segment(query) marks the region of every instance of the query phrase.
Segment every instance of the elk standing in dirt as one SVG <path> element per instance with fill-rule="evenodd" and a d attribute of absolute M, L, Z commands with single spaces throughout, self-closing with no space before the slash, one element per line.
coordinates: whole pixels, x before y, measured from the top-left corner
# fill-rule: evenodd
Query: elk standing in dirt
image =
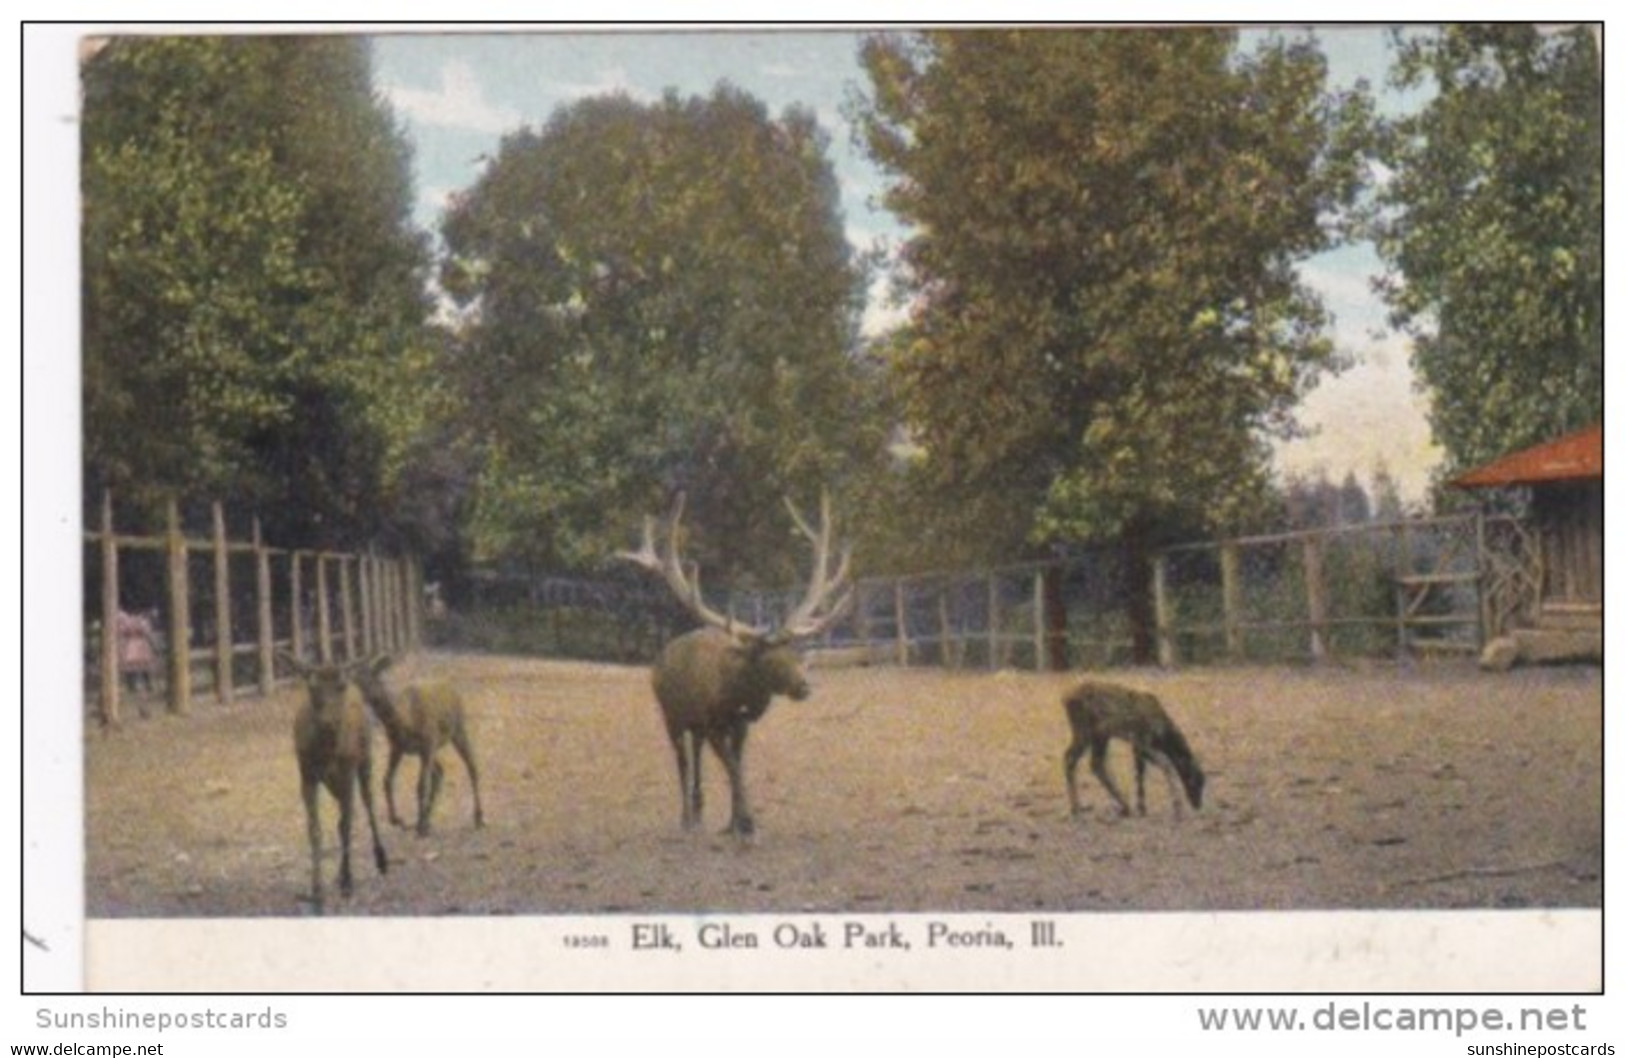
<path fill-rule="evenodd" d="M 1108 743 L 1115 738 L 1129 743 L 1133 750 L 1138 814 L 1145 815 L 1144 773 L 1148 763 L 1156 765 L 1167 777 L 1176 817 L 1182 815 L 1180 784 L 1194 809 L 1201 806 L 1205 777 L 1184 736 L 1155 695 L 1108 683 L 1084 682 L 1066 695 L 1064 703 L 1073 738 L 1063 757 L 1064 769 L 1072 815 L 1081 814 L 1075 774 L 1077 764 L 1087 749 L 1092 770 L 1126 816 L 1131 808 L 1106 767 Z"/>
<path fill-rule="evenodd" d="M 701 745 L 709 744 L 727 770 L 731 796 L 731 818 L 725 831 L 745 840 L 755 831 L 745 792 L 742 755 L 750 725 L 762 717 L 776 694 L 803 701 L 811 691 L 793 642 L 816 635 L 838 620 L 853 600 L 849 585 L 850 549 L 844 550 L 835 570 L 831 571 L 831 519 L 827 495 L 822 498 L 820 527 L 813 529 L 790 503 L 786 504 L 798 529 L 814 547 L 813 573 L 802 603 L 775 629 L 745 625 L 708 607 L 701 597 L 697 571 L 685 571 L 678 544 L 684 500 L 679 494 L 669 524 L 664 554 L 656 552 L 654 519 L 646 519 L 642 549 L 619 556 L 662 576 L 675 595 L 705 626 L 671 641 L 660 655 L 653 674 L 653 686 L 676 757 L 682 802 L 682 827 L 697 827 L 702 815 Z"/>
<path fill-rule="evenodd" d="M 372 797 L 370 720 L 343 667 L 329 664 L 310 666 L 284 652 L 279 656 L 306 682 L 307 699 L 296 715 L 294 733 L 311 858 L 312 901 L 319 912 L 324 907 L 324 889 L 321 868 L 322 841 L 319 814 L 319 788 L 325 786 L 339 804 L 339 834 L 341 849 L 339 884 L 342 895 L 349 896 L 353 889 L 350 854 L 354 803 L 358 790 L 371 832 L 375 862 L 380 873 L 388 872 L 388 858 L 378 833 Z"/>
<path fill-rule="evenodd" d="M 394 778 L 403 757 L 408 754 L 419 757 L 416 833 L 422 837 L 430 832 L 430 817 L 443 781 L 444 767 L 439 760 L 439 751 L 449 743 L 461 758 L 470 778 L 473 796 L 475 828 L 484 827 L 478 771 L 468 731 L 468 723 L 461 696 L 453 686 L 443 683 L 413 684 L 396 695 L 383 683 L 382 674 L 394 663 L 387 654 L 356 665 L 351 669 L 366 701 L 383 726 L 391 749 L 384 783 L 390 823 L 400 827 L 404 824 L 397 812 L 393 791 Z"/>

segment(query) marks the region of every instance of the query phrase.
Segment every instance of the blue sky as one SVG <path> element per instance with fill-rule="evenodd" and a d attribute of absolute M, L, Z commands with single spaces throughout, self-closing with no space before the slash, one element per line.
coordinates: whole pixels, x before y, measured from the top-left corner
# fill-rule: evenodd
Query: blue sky
<path fill-rule="evenodd" d="M 884 185 L 882 178 L 854 147 L 840 108 L 848 94 L 865 83 L 856 58 L 858 36 L 841 31 L 715 32 L 506 33 L 408 34 L 377 37 L 374 54 L 378 87 L 394 108 L 415 145 L 420 224 L 432 231 L 447 195 L 470 185 L 504 133 L 528 124 L 539 128 L 556 108 L 588 95 L 619 91 L 644 100 L 656 99 L 669 87 L 685 95 L 706 93 L 725 78 L 759 98 L 775 113 L 794 103 L 812 109 L 831 136 L 831 157 L 840 180 L 850 241 L 864 249 L 883 239 L 894 243 L 907 234 L 875 202 Z M 1336 317 L 1335 339 L 1355 366 L 1308 395 L 1299 416 L 1314 436 L 1277 447 L 1277 467 L 1284 474 L 1326 473 L 1337 481 L 1350 470 L 1366 482 L 1380 464 L 1395 474 L 1407 499 L 1420 499 L 1440 454 L 1429 441 L 1424 398 L 1413 390 L 1406 340 L 1384 330 L 1384 309 L 1368 285 L 1380 265 L 1369 246 L 1355 246 L 1305 262 L 1304 279 L 1322 293 Z M 1335 86 L 1348 86 L 1361 76 L 1382 91 L 1389 52 L 1384 31 L 1366 26 L 1318 29 Z M 897 312 L 876 297 L 865 325 L 872 331 L 887 326 Z M 1418 100 L 1384 93 L 1378 102 L 1389 112 L 1414 106 Z"/>

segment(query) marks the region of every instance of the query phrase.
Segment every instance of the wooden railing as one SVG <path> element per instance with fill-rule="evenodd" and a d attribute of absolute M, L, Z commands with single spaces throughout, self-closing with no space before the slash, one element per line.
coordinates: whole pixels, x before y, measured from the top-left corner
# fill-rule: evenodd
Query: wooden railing
<path fill-rule="evenodd" d="M 194 668 L 202 668 L 211 674 L 214 696 L 222 705 L 231 703 L 239 689 L 240 657 L 254 658 L 252 689 L 268 695 L 277 681 L 275 655 L 279 649 L 325 661 L 358 659 L 379 652 L 414 649 L 421 641 L 423 584 L 420 566 L 411 558 L 267 546 L 256 518 L 248 541 L 229 540 L 223 505 L 212 503 L 212 531 L 207 538 L 187 537 L 182 531 L 178 501 L 169 501 L 162 535 L 121 534 L 115 526 L 113 496 L 104 493 L 98 528 L 84 532 L 86 542 L 100 551 L 100 616 L 93 665 L 98 671 L 97 715 L 104 725 L 119 724 L 121 707 L 119 618 L 123 603 L 120 590 L 120 555 L 128 550 L 162 553 L 165 567 L 163 650 L 158 652 L 165 665 L 167 710 L 184 715 L 192 705 Z M 187 562 L 193 552 L 210 555 L 212 572 L 211 612 L 201 625 L 193 623 L 193 591 Z M 233 602 L 251 594 L 254 615 L 251 637 L 240 641 L 233 620 Z M 230 558 L 234 555 L 250 555 L 254 570 L 250 586 L 233 583 Z M 283 613 L 285 634 L 277 635 L 276 613 Z M 281 591 L 273 567 L 282 566 Z"/>

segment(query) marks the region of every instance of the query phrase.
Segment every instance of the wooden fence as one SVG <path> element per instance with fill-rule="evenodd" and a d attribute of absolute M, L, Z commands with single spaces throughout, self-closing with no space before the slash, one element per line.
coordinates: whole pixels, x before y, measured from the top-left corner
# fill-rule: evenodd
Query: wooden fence
<path fill-rule="evenodd" d="M 1188 653 L 1231 660 L 1286 655 L 1317 661 L 1338 655 L 1476 653 L 1507 618 L 1504 607 L 1491 604 L 1492 569 L 1501 561 L 1519 563 L 1525 559 L 1506 544 L 1518 536 L 1516 520 L 1477 514 L 1358 524 L 1165 548 L 1152 559 L 1158 663 L 1175 665 Z"/>
<path fill-rule="evenodd" d="M 1161 666 L 1220 661 L 1322 660 L 1336 656 L 1408 656 L 1479 651 L 1521 603 L 1501 587 L 1529 579 L 1525 534 L 1514 519 L 1467 514 L 1245 537 L 1164 548 L 1150 555 L 1150 608 L 1142 620 Z M 1120 552 L 1100 551 L 1053 562 L 1004 566 L 980 571 L 866 579 L 859 583 L 853 614 L 827 633 L 820 649 L 834 659 L 871 663 L 1050 669 L 1063 659 L 1071 667 L 1103 667 L 1132 660 L 1136 630 L 1128 608 L 1136 579 Z M 758 621 L 782 607 L 784 600 L 768 597 L 731 599 L 729 605 Z M 1051 607 L 1063 608 L 1065 620 L 1055 620 Z"/>
<path fill-rule="evenodd" d="M 167 709 L 180 715 L 190 711 L 195 668 L 210 674 L 214 696 L 222 705 L 231 703 L 247 675 L 247 688 L 268 695 L 277 682 L 276 653 L 281 650 L 323 661 L 354 660 L 380 652 L 412 650 L 422 641 L 422 571 L 415 560 L 365 554 L 269 547 L 262 539 L 257 517 L 248 542 L 228 539 L 223 505 L 212 503 L 212 532 L 208 538 L 187 537 L 182 530 L 178 502 L 167 504 L 165 532 L 157 536 L 120 533 L 115 526 L 112 493 L 104 493 L 98 529 L 85 531 L 85 541 L 99 552 L 100 605 L 91 664 L 98 676 L 97 712 L 104 726 L 120 723 L 120 555 L 128 551 L 158 552 L 164 561 L 164 649 L 157 653 L 165 665 Z M 212 579 L 205 620 L 194 624 L 192 579 L 188 567 L 191 554 L 209 555 Z M 245 555 L 253 566 L 252 585 L 233 584 L 230 558 Z M 233 621 L 233 602 L 252 598 L 254 616 L 248 621 Z M 236 624 L 252 624 L 252 638 L 238 641 Z M 283 635 L 277 630 L 277 613 L 282 614 Z M 281 589 L 273 574 L 281 566 Z"/>
<path fill-rule="evenodd" d="M 1340 657 L 1409 657 L 1476 653 L 1529 603 L 1539 579 L 1539 555 L 1526 526 L 1514 519 L 1475 513 L 1250 536 L 1156 549 L 1134 569 L 1122 548 L 1079 551 L 1060 559 L 974 570 L 860 578 L 851 611 L 808 647 L 826 663 L 1000 669 L 1107 668 L 1151 658 L 1166 666 L 1237 662 L 1311 662 Z M 666 589 L 620 580 L 492 574 L 477 583 L 451 623 L 465 629 L 486 625 L 504 633 L 484 648 L 625 661 L 651 659 L 665 638 L 686 624 Z M 799 593 L 718 589 L 707 592 L 711 603 L 753 625 L 772 626 L 794 607 Z M 566 625 L 587 630 L 574 644 L 558 631 Z M 536 635 L 509 634 L 528 623 Z"/>

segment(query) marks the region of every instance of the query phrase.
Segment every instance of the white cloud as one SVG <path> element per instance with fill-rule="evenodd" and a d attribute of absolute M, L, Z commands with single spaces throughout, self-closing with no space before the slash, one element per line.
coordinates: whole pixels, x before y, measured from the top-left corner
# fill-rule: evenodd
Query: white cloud
<path fill-rule="evenodd" d="M 880 337 L 906 324 L 909 319 L 909 308 L 905 305 L 895 304 L 880 292 L 873 290 L 860 323 L 860 333 L 866 338 L 872 339 Z"/>
<path fill-rule="evenodd" d="M 1323 294 L 1334 307 L 1361 307 L 1381 311 L 1383 306 L 1371 286 L 1372 273 L 1362 270 L 1355 270 L 1344 267 L 1333 267 L 1317 263 L 1307 263 L 1299 266 L 1299 274 L 1307 285 Z"/>
<path fill-rule="evenodd" d="M 811 75 L 814 71 L 794 64 L 783 62 L 766 63 L 760 67 L 760 72 L 764 77 L 783 80 L 792 79 L 802 79 Z"/>
<path fill-rule="evenodd" d="M 397 84 L 383 84 L 381 91 L 394 109 L 418 124 L 492 134 L 498 134 L 512 130 L 522 122 L 520 111 L 488 100 L 473 68 L 465 62 L 453 60 L 441 66 L 439 87 L 432 89 L 423 89 Z"/>
<path fill-rule="evenodd" d="M 450 205 L 453 195 L 457 193 L 457 189 L 444 186 L 431 186 L 420 189 L 419 198 L 420 213 L 425 213 L 432 217 L 439 217 Z"/>
<path fill-rule="evenodd" d="M 599 71 L 593 80 L 577 82 L 555 82 L 552 89 L 564 99 L 573 101 L 585 98 L 619 93 L 642 102 L 647 102 L 655 98 L 652 94 L 635 87 L 628 72 L 623 67 L 611 67 Z"/>
<path fill-rule="evenodd" d="M 1309 475 L 1325 470 L 1335 481 L 1351 471 L 1366 481 L 1379 464 L 1390 470 L 1406 500 L 1420 500 L 1426 495 L 1430 474 L 1442 459 L 1427 422 L 1428 397 L 1415 391 L 1409 366 L 1409 340 L 1392 336 L 1382 341 L 1368 343 L 1361 353 L 1360 361 L 1340 376 L 1324 381 L 1304 399 L 1299 418 L 1312 435 L 1276 446 L 1276 465 L 1283 473 Z"/>

